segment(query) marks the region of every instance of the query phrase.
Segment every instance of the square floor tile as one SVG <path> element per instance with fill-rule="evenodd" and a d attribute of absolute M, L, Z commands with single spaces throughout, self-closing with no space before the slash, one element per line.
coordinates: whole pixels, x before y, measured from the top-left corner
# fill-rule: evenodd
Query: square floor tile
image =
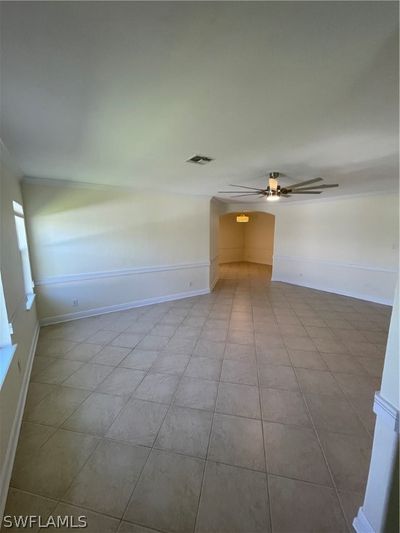
<path fill-rule="evenodd" d="M 224 356 L 227 359 L 242 360 L 246 360 L 254 363 L 256 354 L 255 347 L 251 345 L 239 344 L 228 342 L 226 345 Z"/>
<path fill-rule="evenodd" d="M 116 367 L 99 386 L 96 392 L 102 392 L 106 394 L 118 395 L 122 396 L 129 397 L 143 379 L 146 373 L 144 371 L 134 370 Z"/>
<path fill-rule="evenodd" d="M 344 533 L 348 530 L 334 489 L 287 478 L 270 475 L 268 476 L 272 525 L 273 531 L 281 533 L 306 533 L 311 532 Z"/>
<path fill-rule="evenodd" d="M 104 381 L 107 376 L 113 371 L 113 367 L 109 366 L 89 363 L 85 364 L 81 367 L 64 382 L 64 386 L 69 386 L 71 387 L 84 389 L 93 390 Z"/>
<path fill-rule="evenodd" d="M 156 373 L 148 373 L 138 387 L 136 389 L 133 394 L 134 397 L 139 399 L 152 401 L 162 403 L 169 403 L 171 402 L 179 382 L 179 377 L 175 375 Z"/>
<path fill-rule="evenodd" d="M 166 337 L 172 337 L 176 331 L 177 327 L 173 325 L 161 324 L 157 324 L 157 325 L 153 327 L 151 331 L 151 335 L 161 336 Z"/>
<path fill-rule="evenodd" d="M 267 487 L 265 474 L 232 466 L 211 462 L 207 462 L 196 528 L 196 533 L 242 533 L 246 532 L 257 533 L 265 533 L 270 531 L 269 522 L 269 515 L 267 499 Z"/>
<path fill-rule="evenodd" d="M 121 396 L 114 396 L 106 394 L 96 393 L 92 393 L 64 423 L 63 428 L 83 433 L 88 433 L 103 436 L 108 429 L 125 404 L 125 399 Z"/>
<path fill-rule="evenodd" d="M 259 364 L 282 365 L 286 366 L 290 366 L 291 362 L 289 358 L 287 350 L 283 347 L 267 347 L 265 346 L 257 348 L 257 360 Z"/>
<path fill-rule="evenodd" d="M 175 451 L 175 452 L 205 458 L 206 456 L 213 415 L 209 412 L 175 406 L 170 409 L 165 418 L 158 435 L 155 445 L 158 448 Z"/>
<path fill-rule="evenodd" d="M 116 346 L 133 349 L 142 339 L 143 338 L 143 334 L 137 333 L 126 333 L 124 332 L 119 335 L 110 343 L 112 346 Z"/>
<path fill-rule="evenodd" d="M 305 394 L 311 393 L 320 394 L 336 395 L 341 396 L 343 393 L 330 372 L 317 370 L 296 368 L 296 372 L 297 378 L 302 389 Z"/>
<path fill-rule="evenodd" d="M 336 484 L 339 489 L 344 490 L 350 490 L 358 492 L 364 492 L 368 474 L 371 450 L 371 441 L 369 437 L 361 435 L 350 435 L 321 431 L 319 431 L 319 436 Z"/>
<path fill-rule="evenodd" d="M 87 525 L 84 529 L 85 533 L 116 533 L 119 525 L 119 520 L 114 518 L 85 509 L 60 502 L 57 506 L 53 514 L 56 516 L 68 516 L 73 517 L 73 524 L 76 526 L 79 522 L 79 517 L 85 516 Z M 62 527 L 57 528 L 57 532 L 66 533 L 71 531 L 71 527 Z"/>
<path fill-rule="evenodd" d="M 227 383 L 221 382 L 219 386 L 216 407 L 216 411 L 221 413 L 247 417 L 252 418 L 260 418 L 260 403 L 258 387 L 239 384 Z"/>
<path fill-rule="evenodd" d="M 342 373 L 334 373 L 333 375 L 336 380 L 339 384 L 344 393 L 350 396 L 373 395 L 380 389 L 381 379 L 368 376 L 354 375 Z"/>
<path fill-rule="evenodd" d="M 128 354 L 122 361 L 119 366 L 121 367 L 135 369 L 145 371 L 149 370 L 153 364 L 159 356 L 161 352 L 157 350 L 144 350 L 136 348 Z"/>
<path fill-rule="evenodd" d="M 294 391 L 281 390 L 277 389 L 261 388 L 260 393 L 263 419 L 268 421 L 301 426 L 310 427 L 311 423 L 301 393 Z"/>
<path fill-rule="evenodd" d="M 13 474 L 13 486 L 34 493 L 58 499 L 64 494 L 75 476 L 84 464 L 98 443 L 98 438 L 89 435 L 85 435 L 63 430 L 57 430 L 29 460 L 18 465 Z"/>
<path fill-rule="evenodd" d="M 92 343 L 102 345 L 106 345 L 112 341 L 112 340 L 118 336 L 118 332 L 113 331 L 109 330 L 99 330 L 85 340 L 88 343 Z"/>
<path fill-rule="evenodd" d="M 62 424 L 79 406 L 87 397 L 90 393 L 90 391 L 60 386 L 48 395 L 31 410 L 26 418 L 26 420 L 40 424 L 54 426 L 58 426 Z"/>
<path fill-rule="evenodd" d="M 119 518 L 121 518 L 130 498 L 134 486 L 147 459 L 150 450 L 144 447 L 140 447 L 104 440 L 99 445 L 83 468 L 75 478 L 62 500 Z"/>
<path fill-rule="evenodd" d="M 317 349 L 322 353 L 335 353 L 339 354 L 348 353 L 349 351 L 343 342 L 339 341 L 341 340 L 334 339 L 317 338 L 313 340 Z"/>
<path fill-rule="evenodd" d="M 125 348 L 114 346 L 105 346 L 91 361 L 91 363 L 102 364 L 110 366 L 118 366 L 126 357 L 131 351 L 129 348 Z"/>
<path fill-rule="evenodd" d="M 259 380 L 261 388 L 262 387 L 296 391 L 300 390 L 296 378 L 296 376 L 292 368 L 287 366 L 269 365 L 259 365 Z"/>
<path fill-rule="evenodd" d="M 141 349 L 152 350 L 162 350 L 166 345 L 169 341 L 169 336 L 159 336 L 148 334 L 143 338 L 137 346 Z"/>
<path fill-rule="evenodd" d="M 70 376 L 80 368 L 83 364 L 82 362 L 65 360 L 66 359 L 57 359 L 57 360 L 40 371 L 34 373 L 32 380 L 37 382 L 53 384 L 60 384 L 66 380 Z"/>
<path fill-rule="evenodd" d="M 360 507 L 362 506 L 364 498 L 364 494 L 355 492 L 345 491 L 339 491 L 339 499 L 345 514 L 345 516 L 350 532 L 352 529 L 352 523 L 354 519 L 357 515 Z"/>
<path fill-rule="evenodd" d="M 169 341 L 166 345 L 164 349 L 166 351 L 174 354 L 178 354 L 187 355 L 192 353 L 194 349 L 197 342 L 197 338 L 186 338 L 178 336 L 175 334 Z"/>
<path fill-rule="evenodd" d="M 45 339 L 43 340 L 40 338 L 37 345 L 36 354 L 43 356 L 54 356 L 59 357 L 65 354 L 74 348 L 78 343 L 66 340 L 56 339 Z"/>
<path fill-rule="evenodd" d="M 106 435 L 108 437 L 117 440 L 126 441 L 134 444 L 146 446 L 152 446 L 168 409 L 167 405 L 135 399 L 131 399 L 111 426 Z"/>
<path fill-rule="evenodd" d="M 343 397 L 339 397 L 328 395 L 307 394 L 306 401 L 310 410 L 314 424 L 319 429 L 336 432 L 355 434 L 360 433 L 364 433 L 364 429 L 358 417 L 348 401 Z"/>
<path fill-rule="evenodd" d="M 215 414 L 214 419 L 211 436 L 208 455 L 208 459 L 233 465 L 246 467 L 251 469 L 265 471 L 264 449 L 263 442 L 261 422 L 257 420 L 219 414 Z"/>
<path fill-rule="evenodd" d="M 121 521 L 119 526 L 118 533 L 160 533 L 155 530 L 135 524 L 124 521 Z"/>
<path fill-rule="evenodd" d="M 315 433 L 313 429 L 290 426 L 274 423 L 264 422 L 264 433 L 267 467 L 269 473 L 316 483 L 329 486 L 332 485 L 331 478 L 326 463 Z"/>
<path fill-rule="evenodd" d="M 208 357 L 214 359 L 222 359 L 224 356 L 225 346 L 226 346 L 224 342 L 217 342 L 209 340 L 203 339 L 199 339 L 197 343 L 193 352 L 193 355 L 197 356 Z"/>
<path fill-rule="evenodd" d="M 257 368 L 255 364 L 251 362 L 241 360 L 237 361 L 238 360 L 225 359 L 222 366 L 221 381 L 242 384 L 253 385 L 258 386 Z"/>
<path fill-rule="evenodd" d="M 162 352 L 155 362 L 153 364 L 151 368 L 151 372 L 164 373 L 178 375 L 182 375 L 186 368 L 190 359 L 190 355 L 176 354 L 166 352 Z"/>
<path fill-rule="evenodd" d="M 366 375 L 366 371 L 357 359 L 357 358 L 351 355 L 347 354 L 321 354 L 328 368 L 332 372 L 340 372 L 351 374 L 362 375 Z"/>
<path fill-rule="evenodd" d="M 218 381 L 220 377 L 222 362 L 219 360 L 214 360 L 210 358 L 202 357 L 192 357 L 186 369 L 185 373 L 185 377 L 191 377 L 204 379 Z"/>
<path fill-rule="evenodd" d="M 18 527 L 8 527 L 10 519 L 14 522 L 14 517 L 18 518 L 21 516 L 29 516 L 34 515 L 40 518 L 41 523 L 45 523 L 50 515 L 52 514 L 57 504 L 56 500 L 46 498 L 16 489 L 10 488 L 8 494 L 7 500 L 4 512 L 4 517 L 7 517 L 7 521 L 4 519 L 4 529 L 14 533 L 22 529 Z M 23 528 L 35 533 L 40 529 L 37 527 L 30 528 Z"/>
<path fill-rule="evenodd" d="M 87 343 L 81 343 L 74 347 L 73 349 L 68 351 L 63 357 L 66 359 L 79 361 L 86 362 L 90 361 L 98 352 L 102 350 L 103 345 L 99 344 Z"/>
<path fill-rule="evenodd" d="M 180 406 L 213 411 L 214 410 L 218 389 L 218 382 L 195 378 L 183 377 L 180 382 L 175 397 L 174 404 Z"/>
<path fill-rule="evenodd" d="M 254 333 L 251 325 L 251 329 L 243 328 L 245 329 L 229 329 L 228 334 L 227 340 L 229 343 L 233 343 L 245 345 L 254 345 L 255 342 Z"/>
<path fill-rule="evenodd" d="M 315 351 L 316 347 L 316 344 L 314 344 L 313 340 L 307 337 L 295 336 L 288 336 L 284 338 L 284 343 L 287 349 L 293 349 L 309 351 Z"/>
<path fill-rule="evenodd" d="M 58 386 L 54 384 L 47 384 L 41 383 L 31 382 L 28 389 L 26 401 L 25 406 L 24 417 L 25 419 L 34 406 L 38 404 L 45 397 L 58 388 Z"/>
<path fill-rule="evenodd" d="M 194 529 L 203 474 L 204 462 L 199 459 L 157 450 L 153 450 L 139 480 L 125 514 L 125 520 L 135 522 L 151 528 L 158 529 L 174 533 L 186 533 Z"/>
<path fill-rule="evenodd" d="M 289 351 L 289 355 L 292 363 L 294 367 L 321 370 L 327 370 L 327 366 L 324 360 L 321 355 L 316 351 L 290 350 Z"/>

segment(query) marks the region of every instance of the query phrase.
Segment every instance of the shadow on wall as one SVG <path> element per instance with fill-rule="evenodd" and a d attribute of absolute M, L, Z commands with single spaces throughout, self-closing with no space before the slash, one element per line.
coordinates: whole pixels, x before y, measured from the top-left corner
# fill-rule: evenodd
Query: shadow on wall
<path fill-rule="evenodd" d="M 221 215 L 219 219 L 219 235 L 218 239 L 219 259 L 219 264 L 234 262 L 248 262 L 268 265 L 272 265 L 274 245 L 275 216 L 271 214 L 263 212 L 245 212 L 249 219 L 247 222 L 237 222 L 237 216 L 241 214 L 240 212 Z"/>

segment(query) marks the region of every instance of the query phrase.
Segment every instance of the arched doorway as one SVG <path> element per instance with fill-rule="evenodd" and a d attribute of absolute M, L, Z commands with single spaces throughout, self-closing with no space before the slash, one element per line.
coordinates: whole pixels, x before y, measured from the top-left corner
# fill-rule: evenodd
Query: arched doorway
<path fill-rule="evenodd" d="M 275 216 L 266 212 L 253 211 L 245 213 L 245 217 L 241 217 L 242 213 L 237 212 L 225 214 L 219 217 L 218 245 L 219 273 L 219 278 L 242 277 L 264 277 L 267 281 L 271 280 L 274 243 Z"/>

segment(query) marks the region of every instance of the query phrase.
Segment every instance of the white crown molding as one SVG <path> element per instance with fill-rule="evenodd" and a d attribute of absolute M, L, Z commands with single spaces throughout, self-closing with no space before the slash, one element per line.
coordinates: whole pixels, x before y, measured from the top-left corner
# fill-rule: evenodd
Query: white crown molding
<path fill-rule="evenodd" d="M 90 272 L 59 276 L 50 277 L 35 281 L 35 286 L 43 286 L 76 282 L 99 279 L 134 275 L 137 274 L 141 274 L 189 269 L 204 268 L 211 266 L 209 261 L 202 261 L 204 262 L 190 263 L 186 263 L 170 265 L 161 265 L 131 268 L 107 271 Z"/>
<path fill-rule="evenodd" d="M 38 186 L 42 185 L 51 187 L 68 188 L 107 191 L 118 191 L 122 192 L 146 194 L 152 196 L 161 194 L 166 196 L 175 197 L 205 199 L 211 202 L 212 194 L 193 194 L 168 190 L 158 187 L 155 190 L 147 187 L 142 187 L 119 184 L 104 184 L 96 182 L 90 182 L 75 180 L 45 178 L 41 177 L 23 176 L 21 180 L 23 184 Z"/>
<path fill-rule="evenodd" d="M 273 258 L 274 261 L 280 261 L 303 262 L 314 263 L 318 264 L 322 264 L 335 267 L 348 268 L 372 271 L 381 272 L 393 273 L 397 273 L 398 270 L 359 264 L 340 262 L 328 260 L 318 259 L 314 259 L 302 257 L 294 256 L 278 255 L 274 255 Z"/>
<path fill-rule="evenodd" d="M 374 401 L 373 410 L 376 415 L 384 420 L 395 432 L 399 433 L 399 410 L 383 397 L 379 391 L 375 393 Z"/>
<path fill-rule="evenodd" d="M 40 325 L 44 326 L 57 323 L 65 322 L 82 318 L 86 318 L 114 312 L 128 310 L 134 308 L 186 298 L 209 294 L 211 289 L 207 288 L 208 289 L 203 289 L 184 292 L 167 295 L 159 297 L 155 297 L 132 301 L 121 304 L 112 305 L 85 310 L 73 313 L 69 313 L 65 314 L 46 317 L 40 320 Z"/>

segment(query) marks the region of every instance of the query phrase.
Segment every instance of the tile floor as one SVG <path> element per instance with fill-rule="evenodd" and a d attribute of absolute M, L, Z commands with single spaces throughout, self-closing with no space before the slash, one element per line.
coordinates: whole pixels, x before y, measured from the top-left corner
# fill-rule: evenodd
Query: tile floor
<path fill-rule="evenodd" d="M 268 281 L 270 272 L 260 265 L 232 264 L 221 267 L 222 278 L 212 294 L 47 327 L 41 329 L 6 510 L 6 514 L 87 515 L 89 532 L 166 533 L 286 533 L 351 531 L 351 521 L 360 503 L 367 475 L 374 422 L 372 407 L 373 394 L 379 387 L 391 308 L 301 287 Z"/>

